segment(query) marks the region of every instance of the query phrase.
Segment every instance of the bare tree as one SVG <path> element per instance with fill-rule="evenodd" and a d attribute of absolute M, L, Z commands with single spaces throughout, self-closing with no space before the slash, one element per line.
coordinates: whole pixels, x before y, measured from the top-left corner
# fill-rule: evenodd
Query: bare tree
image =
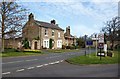
<path fill-rule="evenodd" d="M 119 36 L 118 31 L 119 29 L 120 31 L 120 19 L 119 21 L 120 17 L 116 16 L 118 17 L 114 17 L 112 20 L 108 21 L 105 23 L 106 27 L 103 27 L 102 30 L 105 34 L 105 37 L 107 33 L 108 34 L 107 37 L 108 35 L 107 39 L 109 39 L 112 45 L 111 46 L 112 50 L 114 46 L 114 41 L 118 40 L 117 39 L 118 36 L 119 38 L 118 34 Z"/>
<path fill-rule="evenodd" d="M 4 52 L 4 39 L 7 38 L 12 38 L 10 37 L 15 38 L 17 35 L 18 37 L 21 33 L 22 27 L 22 23 L 25 21 L 26 17 L 26 12 L 27 10 L 18 5 L 16 2 L 6 2 L 2 1 L 4 2 L 0 2 L 0 18 L 1 26 L 0 26 L 2 33 L 1 31 L 2 37 L 2 52 Z"/>

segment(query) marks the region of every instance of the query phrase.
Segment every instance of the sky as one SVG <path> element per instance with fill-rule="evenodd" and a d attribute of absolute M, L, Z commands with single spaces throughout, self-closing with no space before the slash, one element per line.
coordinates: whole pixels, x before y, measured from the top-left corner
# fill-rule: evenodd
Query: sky
<path fill-rule="evenodd" d="M 65 31 L 67 26 L 70 26 L 71 30 L 71 34 L 78 37 L 80 36 L 84 36 L 85 34 L 89 36 L 94 33 L 99 33 L 101 29 L 101 28 L 105 26 L 105 22 L 110 20 L 114 17 L 118 15 L 118 0 L 105 0 L 101 2 L 101 0 L 68 0 L 37 0 L 31 1 L 33 0 L 28 0 L 25 2 L 20 2 L 19 0 L 19 4 L 23 6 L 28 9 L 29 9 L 29 13 L 27 14 L 28 16 L 30 12 L 31 13 L 33 13 L 35 19 L 40 21 L 49 22 L 49 24 L 51 20 L 55 19 L 57 24 L 62 28 L 63 28 Z"/>

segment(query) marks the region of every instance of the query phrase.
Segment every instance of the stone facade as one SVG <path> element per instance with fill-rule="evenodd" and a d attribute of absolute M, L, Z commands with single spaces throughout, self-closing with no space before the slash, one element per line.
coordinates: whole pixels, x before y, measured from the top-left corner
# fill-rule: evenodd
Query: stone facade
<path fill-rule="evenodd" d="M 10 39 L 5 39 L 4 44 L 5 42 L 5 48 L 13 48 L 18 49 L 16 48 L 21 48 L 21 44 L 20 46 L 22 39 L 22 37 L 18 37 L 20 38 Z"/>
<path fill-rule="evenodd" d="M 76 37 L 71 35 L 70 32 L 70 26 L 66 27 L 66 33 L 64 35 L 65 41 L 65 45 L 67 46 L 74 45 L 72 44 L 76 45 Z"/>
<path fill-rule="evenodd" d="M 64 36 L 64 30 L 60 28 L 56 23 L 55 25 L 55 20 L 52 20 L 50 23 L 38 21 L 34 20 L 34 15 L 32 14 L 29 15 L 29 19 L 28 21 L 23 28 L 23 33 L 22 31 L 23 35 L 22 33 L 23 37 L 23 39 L 27 38 L 30 44 L 31 49 L 36 49 L 49 48 L 50 46 L 50 39 L 54 40 L 52 42 L 53 46 L 52 49 L 55 49 L 62 48 L 62 44 L 63 46 L 65 41 Z"/>

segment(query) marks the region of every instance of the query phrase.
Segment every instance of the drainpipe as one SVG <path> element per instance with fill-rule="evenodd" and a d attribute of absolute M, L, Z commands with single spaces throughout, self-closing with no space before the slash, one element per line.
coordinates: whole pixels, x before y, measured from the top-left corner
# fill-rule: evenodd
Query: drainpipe
<path fill-rule="evenodd" d="M 41 50 L 41 27 L 39 25 L 39 38 L 40 44 L 39 45 Z"/>

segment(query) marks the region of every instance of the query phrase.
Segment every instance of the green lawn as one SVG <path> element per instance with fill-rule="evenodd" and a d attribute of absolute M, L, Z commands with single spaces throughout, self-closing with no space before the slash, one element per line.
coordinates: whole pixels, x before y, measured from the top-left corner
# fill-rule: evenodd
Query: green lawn
<path fill-rule="evenodd" d="M 104 57 L 103 56 L 101 61 L 99 56 L 95 56 L 97 55 L 94 53 L 92 53 L 92 54 L 88 56 L 89 55 L 85 56 L 80 56 L 68 59 L 66 61 L 72 64 L 82 65 L 89 64 L 113 64 L 118 63 L 118 53 L 120 53 L 120 51 L 114 51 L 113 54 L 114 52 L 114 56 L 112 57 L 107 57 L 109 56 Z"/>
<path fill-rule="evenodd" d="M 80 52 L 80 49 L 49 49 L 45 50 L 45 51 L 53 53 L 57 53 L 70 52 Z"/>
<path fill-rule="evenodd" d="M 8 51 L 1 53 L 0 52 L 0 56 L 5 57 L 9 57 L 20 56 L 24 56 L 37 55 L 43 54 L 44 53 L 39 50 L 26 50 L 22 52 L 18 52 L 9 50 L 10 51 Z"/>

